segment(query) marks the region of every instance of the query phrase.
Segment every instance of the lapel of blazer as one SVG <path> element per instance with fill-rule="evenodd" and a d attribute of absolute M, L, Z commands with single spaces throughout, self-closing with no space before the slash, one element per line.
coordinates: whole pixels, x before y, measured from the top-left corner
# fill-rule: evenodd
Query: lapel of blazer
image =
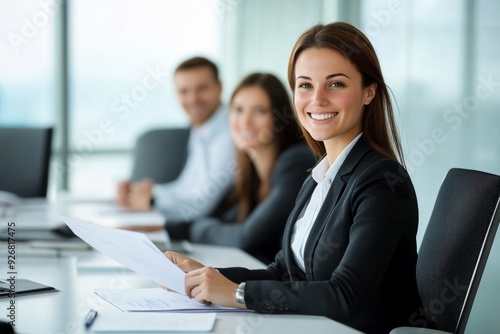
<path fill-rule="evenodd" d="M 304 183 L 304 184 L 297 198 L 296 203 L 294 207 L 289 216 L 288 221 L 285 228 L 284 235 L 283 245 L 286 264 L 288 271 L 291 280 L 296 280 L 297 277 L 304 276 L 301 269 L 296 265 L 291 248 L 292 238 L 294 227 L 297 220 L 305 205 L 310 198 L 314 190 L 317 183 L 314 180 L 310 174 Z"/>
<path fill-rule="evenodd" d="M 308 237 L 306 244 L 304 255 L 306 274 L 310 280 L 314 280 L 313 265 L 313 255 L 319 241 L 322 232 L 330 219 L 336 205 L 343 193 L 346 185 L 349 181 L 353 171 L 357 165 L 361 160 L 371 149 L 362 136 L 355 145 L 344 161 L 337 174 L 325 199 L 324 204 L 320 209 L 320 210 Z"/>

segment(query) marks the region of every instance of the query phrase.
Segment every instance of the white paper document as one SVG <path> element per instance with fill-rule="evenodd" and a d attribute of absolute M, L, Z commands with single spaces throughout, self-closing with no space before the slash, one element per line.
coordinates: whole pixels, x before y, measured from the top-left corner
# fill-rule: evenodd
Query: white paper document
<path fill-rule="evenodd" d="M 216 313 L 190 314 L 177 314 L 155 313 L 114 313 L 110 314 L 99 314 L 95 322 L 92 327 L 93 333 L 120 332 L 134 333 L 153 332 L 208 332 L 212 330 L 215 322 L 216 317 Z"/>
<path fill-rule="evenodd" d="M 100 252 L 126 267 L 160 284 L 178 292 L 184 294 L 184 283 L 185 273 L 168 259 L 152 242 L 147 236 L 142 233 L 111 228 L 91 223 L 84 221 L 65 217 L 61 217 L 63 221 L 67 224 L 76 235 Z"/>
<path fill-rule="evenodd" d="M 206 305 L 201 303 L 182 294 L 167 291 L 161 288 L 145 288 L 143 289 L 96 289 L 94 292 L 99 296 L 121 310 L 127 312 L 152 312 L 156 311 L 161 312 L 210 312 L 233 311 L 248 311 L 248 310 L 212 305 Z"/>

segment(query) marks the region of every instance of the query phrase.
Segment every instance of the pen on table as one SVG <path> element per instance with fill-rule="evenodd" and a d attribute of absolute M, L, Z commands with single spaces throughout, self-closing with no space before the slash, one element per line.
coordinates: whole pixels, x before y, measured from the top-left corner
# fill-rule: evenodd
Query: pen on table
<path fill-rule="evenodd" d="M 85 322 L 85 328 L 88 329 L 91 327 L 97 317 L 98 314 L 97 311 L 93 310 L 90 310 L 86 317 Z"/>

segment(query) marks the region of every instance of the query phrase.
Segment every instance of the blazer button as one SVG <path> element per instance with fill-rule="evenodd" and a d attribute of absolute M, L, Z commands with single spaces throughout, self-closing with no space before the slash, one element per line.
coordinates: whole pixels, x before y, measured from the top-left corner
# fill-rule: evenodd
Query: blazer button
<path fill-rule="evenodd" d="M 270 302 L 266 302 L 264 305 L 264 309 L 267 311 L 273 311 L 275 309 L 274 304 L 273 306 Z"/>

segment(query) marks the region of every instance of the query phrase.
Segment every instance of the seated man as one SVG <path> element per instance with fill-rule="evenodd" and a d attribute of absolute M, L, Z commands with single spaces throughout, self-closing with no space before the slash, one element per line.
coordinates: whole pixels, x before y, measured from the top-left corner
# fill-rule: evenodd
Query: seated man
<path fill-rule="evenodd" d="M 204 216 L 213 211 L 224 195 L 226 195 L 234 179 L 235 151 L 229 128 L 229 119 L 227 107 L 221 104 L 222 85 L 219 79 L 217 66 L 208 59 L 197 57 L 184 61 L 175 69 L 174 80 L 178 96 L 181 104 L 188 116 L 192 125 L 188 145 L 188 156 L 184 167 L 178 178 L 171 182 L 163 184 L 154 184 L 149 180 L 137 182 L 123 182 L 118 185 L 117 194 L 117 204 L 124 208 L 146 211 L 154 207 L 163 213 L 168 219 L 191 219 Z"/>

